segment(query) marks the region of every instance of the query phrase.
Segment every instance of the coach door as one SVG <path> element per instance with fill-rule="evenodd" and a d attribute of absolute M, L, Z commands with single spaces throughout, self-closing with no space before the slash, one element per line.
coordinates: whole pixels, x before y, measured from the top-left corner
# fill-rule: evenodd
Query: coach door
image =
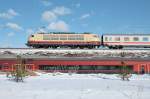
<path fill-rule="evenodd" d="M 145 66 L 142 65 L 140 68 L 140 73 L 143 74 L 145 73 Z"/>
<path fill-rule="evenodd" d="M 147 65 L 145 64 L 141 64 L 140 68 L 140 72 L 141 74 L 145 74 L 146 72 Z"/>

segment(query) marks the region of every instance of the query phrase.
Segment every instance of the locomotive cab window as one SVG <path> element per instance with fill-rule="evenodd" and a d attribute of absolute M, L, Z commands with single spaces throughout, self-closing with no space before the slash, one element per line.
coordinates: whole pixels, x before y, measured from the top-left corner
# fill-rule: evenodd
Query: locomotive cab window
<path fill-rule="evenodd" d="M 31 35 L 31 37 L 34 37 L 34 35 Z"/>

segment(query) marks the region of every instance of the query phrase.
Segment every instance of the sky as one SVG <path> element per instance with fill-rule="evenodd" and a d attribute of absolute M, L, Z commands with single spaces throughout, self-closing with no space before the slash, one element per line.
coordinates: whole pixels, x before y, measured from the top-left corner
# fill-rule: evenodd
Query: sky
<path fill-rule="evenodd" d="M 39 32 L 76 32 L 78 33 L 89 32 L 97 34 L 114 33 L 150 33 L 150 0 L 0 0 L 0 47 L 26 47 L 25 43 L 26 43 L 29 35 L 32 34 Z"/>

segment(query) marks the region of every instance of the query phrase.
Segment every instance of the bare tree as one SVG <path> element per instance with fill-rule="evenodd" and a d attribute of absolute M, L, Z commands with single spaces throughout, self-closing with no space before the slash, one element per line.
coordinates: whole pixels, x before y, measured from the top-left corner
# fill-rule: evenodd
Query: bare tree
<path fill-rule="evenodd" d="M 11 78 L 17 82 L 23 82 L 25 76 L 27 76 L 27 72 L 25 62 L 26 61 L 22 59 L 21 56 L 17 55 L 17 64 L 13 65 L 13 71 L 9 74 L 11 74 Z M 7 74 L 7 76 L 8 76 L 8 75 Z"/>
<path fill-rule="evenodd" d="M 120 76 L 123 81 L 125 80 L 129 81 L 130 76 L 131 78 L 131 73 L 128 67 L 123 59 L 121 61 L 121 71 Z M 123 52 L 120 54 L 122 58 L 124 58 L 126 54 L 124 53 L 126 52 Z"/>

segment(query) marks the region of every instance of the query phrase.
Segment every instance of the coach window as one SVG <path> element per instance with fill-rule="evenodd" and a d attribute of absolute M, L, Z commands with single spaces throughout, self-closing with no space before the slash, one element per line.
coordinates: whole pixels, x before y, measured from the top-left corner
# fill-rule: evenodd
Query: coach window
<path fill-rule="evenodd" d="M 143 41 L 149 41 L 148 37 L 143 37 Z"/>
<path fill-rule="evenodd" d="M 120 41 L 120 37 L 116 37 L 115 40 L 116 41 Z"/>
<path fill-rule="evenodd" d="M 112 41 L 112 37 L 109 37 L 109 41 Z"/>
<path fill-rule="evenodd" d="M 130 40 L 129 37 L 125 37 L 124 40 L 125 41 L 129 41 Z"/>
<path fill-rule="evenodd" d="M 139 41 L 139 38 L 138 37 L 134 37 L 133 40 L 135 41 Z"/>
<path fill-rule="evenodd" d="M 108 41 L 108 37 L 105 37 L 105 41 Z"/>

